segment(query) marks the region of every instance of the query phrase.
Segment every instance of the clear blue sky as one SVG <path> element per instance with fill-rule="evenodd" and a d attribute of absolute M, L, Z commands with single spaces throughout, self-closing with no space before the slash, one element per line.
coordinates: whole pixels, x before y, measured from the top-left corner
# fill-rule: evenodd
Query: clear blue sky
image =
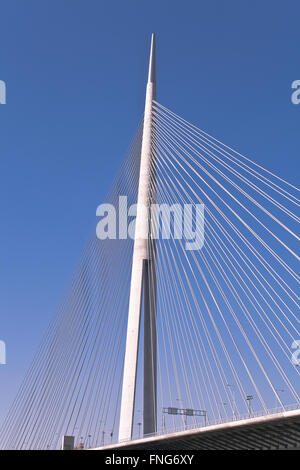
<path fill-rule="evenodd" d="M 0 0 L 0 79 L 7 83 L 7 104 L 0 107 L 0 203 L 1 221 L 0 268 L 0 338 L 7 343 L 7 366 L 0 366 L 0 421 L 3 416 L 28 366 L 41 337 L 58 303 L 95 218 L 96 207 L 103 201 L 143 112 L 150 32 L 157 33 L 157 98 L 161 103 L 294 184 L 298 181 L 300 107 L 291 103 L 291 83 L 300 77 L 299 57 L 300 1 L 240 0 L 153 0 L 149 2 L 142 0 Z"/>

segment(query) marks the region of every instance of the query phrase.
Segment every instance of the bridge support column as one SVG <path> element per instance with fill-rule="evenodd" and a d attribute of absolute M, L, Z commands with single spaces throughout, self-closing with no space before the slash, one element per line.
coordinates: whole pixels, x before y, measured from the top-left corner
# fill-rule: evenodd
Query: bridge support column
<path fill-rule="evenodd" d="M 132 436 L 133 426 L 137 367 L 142 297 L 144 284 L 144 313 L 145 317 L 144 354 L 144 390 L 148 389 L 144 393 L 144 432 L 155 432 L 156 428 L 156 310 L 153 306 L 156 301 L 155 297 L 152 297 L 156 289 L 153 285 L 153 276 L 148 277 L 148 273 L 153 271 L 149 254 L 148 240 L 150 195 L 151 173 L 152 158 L 151 151 L 152 125 L 152 101 L 155 97 L 155 39 L 152 35 L 148 78 L 145 107 L 139 181 L 136 222 L 129 305 L 126 343 L 119 430 L 119 441 L 130 440 Z"/>
<path fill-rule="evenodd" d="M 143 396 L 143 432 L 145 436 L 156 432 L 157 410 L 156 396 L 157 384 L 157 345 L 156 316 L 156 274 L 154 254 L 149 249 L 149 260 L 145 261 L 143 281 L 144 285 L 144 345 Z"/>

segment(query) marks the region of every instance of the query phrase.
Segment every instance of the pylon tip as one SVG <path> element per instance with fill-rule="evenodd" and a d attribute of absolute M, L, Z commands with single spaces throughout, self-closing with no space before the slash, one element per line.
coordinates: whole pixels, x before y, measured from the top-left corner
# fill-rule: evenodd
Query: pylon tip
<path fill-rule="evenodd" d="M 152 33 L 151 37 L 151 41 L 150 56 L 149 65 L 148 82 L 156 83 L 155 82 L 156 78 L 155 77 L 156 73 L 155 68 L 155 33 Z"/>

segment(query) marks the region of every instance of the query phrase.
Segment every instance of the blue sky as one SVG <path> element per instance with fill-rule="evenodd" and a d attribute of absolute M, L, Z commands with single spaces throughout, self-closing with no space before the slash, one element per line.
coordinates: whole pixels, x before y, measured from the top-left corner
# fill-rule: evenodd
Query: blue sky
<path fill-rule="evenodd" d="M 292 183 L 297 184 L 299 163 L 299 129 L 300 107 L 291 103 L 291 82 L 300 78 L 299 61 L 299 2 L 289 0 L 285 2 L 233 0 L 186 1 L 168 0 L 159 1 L 45 0 L 0 0 L 0 78 L 7 84 L 7 104 L 0 107 L 0 207 L 2 220 L 0 254 L 0 338 L 7 343 L 7 366 L 0 366 L 0 420 L 4 414 L 27 368 L 45 329 L 58 303 L 94 221 L 96 208 L 103 201 L 135 131 L 143 111 L 150 33 L 157 33 L 157 99 L 164 105 Z"/>

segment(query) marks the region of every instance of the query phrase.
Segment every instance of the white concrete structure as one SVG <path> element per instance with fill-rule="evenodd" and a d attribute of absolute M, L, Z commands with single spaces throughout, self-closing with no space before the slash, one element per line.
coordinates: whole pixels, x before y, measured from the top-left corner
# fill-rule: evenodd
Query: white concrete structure
<path fill-rule="evenodd" d="M 156 321 L 155 278 L 148 279 L 148 272 L 154 273 L 154 262 L 149 255 L 147 235 L 149 224 L 149 208 L 151 161 L 151 145 L 152 121 L 151 117 L 152 107 L 152 101 L 155 97 L 155 37 L 152 33 L 148 78 L 144 116 L 143 136 L 141 154 L 136 223 L 136 227 L 132 265 L 128 320 L 121 404 L 119 432 L 119 441 L 131 439 L 133 426 L 136 380 L 142 296 L 144 287 L 144 413 L 143 421 L 144 425 L 144 434 L 156 432 Z"/>
<path fill-rule="evenodd" d="M 300 449 L 300 409 L 296 409 L 247 418 L 216 424 L 208 425 L 204 427 L 188 429 L 171 433 L 142 438 L 129 442 L 121 442 L 96 448 L 91 450 L 172 450 L 178 449 L 183 450 L 218 450 L 275 449 L 283 450 L 287 448 L 290 449 Z"/>

